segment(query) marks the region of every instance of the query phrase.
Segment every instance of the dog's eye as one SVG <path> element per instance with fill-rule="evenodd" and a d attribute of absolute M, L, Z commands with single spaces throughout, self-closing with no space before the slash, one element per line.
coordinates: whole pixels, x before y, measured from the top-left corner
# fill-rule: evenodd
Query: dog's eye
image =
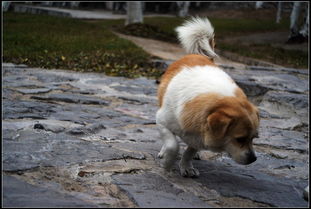
<path fill-rule="evenodd" d="M 241 138 L 236 138 L 237 142 L 241 144 L 244 144 L 246 142 L 247 138 L 245 137 L 239 137 Z"/>

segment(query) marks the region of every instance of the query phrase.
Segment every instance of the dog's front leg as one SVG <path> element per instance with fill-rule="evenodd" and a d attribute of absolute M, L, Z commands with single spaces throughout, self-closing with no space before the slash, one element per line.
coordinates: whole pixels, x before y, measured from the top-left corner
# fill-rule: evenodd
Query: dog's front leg
<path fill-rule="evenodd" d="M 192 162 L 191 162 L 193 158 L 197 152 L 197 150 L 193 148 L 188 146 L 184 153 L 183 152 L 182 158 L 179 165 L 180 167 L 180 171 L 182 176 L 185 177 L 198 177 L 199 175 L 199 171 L 193 167 Z"/>

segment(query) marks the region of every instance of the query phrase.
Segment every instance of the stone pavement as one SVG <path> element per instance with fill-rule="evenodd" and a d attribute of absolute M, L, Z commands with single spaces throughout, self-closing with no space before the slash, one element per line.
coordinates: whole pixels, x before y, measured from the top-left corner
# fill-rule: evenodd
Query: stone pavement
<path fill-rule="evenodd" d="M 261 119 L 259 138 L 254 140 L 254 146 L 258 159 L 255 163 L 246 166 L 238 165 L 224 154 L 200 151 L 200 159 L 193 162 L 201 174 L 199 178 L 184 178 L 179 175 L 177 163 L 172 173 L 165 173 L 159 166 L 160 160 L 156 158 L 162 144 L 155 125 L 155 114 L 157 110 L 156 90 L 157 86 L 154 80 L 144 78 L 130 79 L 119 77 L 111 77 L 98 73 L 83 73 L 60 70 L 48 70 L 7 63 L 2 64 L 3 111 L 2 127 L 3 135 L 3 207 L 10 207 L 272 207 L 307 207 L 308 203 L 303 197 L 303 190 L 308 184 L 309 173 L 308 96 L 309 92 L 307 71 L 282 68 L 253 67 L 237 68 L 233 66 L 223 65 L 224 70 L 230 74 L 245 91 L 251 100 L 259 106 Z M 181 142 L 182 152 L 185 145 Z"/>

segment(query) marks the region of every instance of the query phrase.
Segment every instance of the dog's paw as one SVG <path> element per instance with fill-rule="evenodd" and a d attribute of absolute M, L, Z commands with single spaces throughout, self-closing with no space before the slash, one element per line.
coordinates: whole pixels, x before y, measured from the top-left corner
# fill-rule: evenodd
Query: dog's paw
<path fill-rule="evenodd" d="M 183 177 L 188 177 L 195 178 L 199 177 L 200 174 L 198 170 L 192 167 L 189 167 L 185 168 L 180 168 L 180 172 Z"/>

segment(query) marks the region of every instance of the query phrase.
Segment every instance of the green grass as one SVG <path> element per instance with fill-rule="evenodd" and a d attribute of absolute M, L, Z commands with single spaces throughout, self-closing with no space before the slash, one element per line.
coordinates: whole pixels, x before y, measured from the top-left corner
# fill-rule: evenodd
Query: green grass
<path fill-rule="evenodd" d="M 248 46 L 244 45 L 239 45 L 239 47 L 235 47 L 237 46 L 235 45 L 224 43 L 219 43 L 217 46 L 223 50 L 233 52 L 243 56 L 250 57 L 267 61 L 276 64 L 284 66 L 288 66 L 296 68 L 300 68 L 307 69 L 308 67 L 308 53 L 303 51 L 295 50 L 286 50 L 282 48 L 276 47 L 272 47 L 271 45 L 267 44 L 252 44 Z"/>
<path fill-rule="evenodd" d="M 68 69 L 82 71 L 87 71 L 104 72 L 109 75 L 132 77 L 142 76 L 155 77 L 159 76 L 160 72 L 153 67 L 150 63 L 151 56 L 135 45 L 131 42 L 118 37 L 109 30 L 120 30 L 124 29 L 124 20 L 100 20 L 92 21 L 41 15 L 35 15 L 7 12 L 3 14 L 3 62 L 21 63 L 35 67 Z M 241 55 L 255 58 L 299 68 L 308 68 L 308 54 L 300 51 L 291 51 L 273 47 L 269 45 L 252 45 L 252 51 L 246 46 L 236 47 L 236 44 L 222 43 L 222 38 L 262 32 L 275 31 L 288 31 L 289 19 L 285 17 L 279 25 L 270 20 L 209 18 L 215 28 L 216 36 L 217 48 L 237 53 Z M 176 33 L 174 29 L 182 23 L 187 18 L 169 17 L 149 17 L 144 19 L 144 23 L 146 27 L 138 27 L 130 32 L 137 36 L 141 36 L 173 42 L 177 42 Z M 129 30 L 122 30 L 125 32 Z"/>
<path fill-rule="evenodd" d="M 214 27 L 216 32 L 216 36 L 221 37 L 233 36 L 249 34 L 254 33 L 259 33 L 275 31 L 284 31 L 288 30 L 289 25 L 289 21 L 288 19 L 284 19 L 279 23 L 281 24 L 277 24 L 273 21 L 269 20 L 243 19 L 227 19 L 209 18 L 212 23 Z"/>
<path fill-rule="evenodd" d="M 222 42 L 222 38 L 258 33 L 278 31 L 288 31 L 289 25 L 289 18 L 283 18 L 281 22 L 277 25 L 273 19 L 273 21 L 265 19 L 264 20 L 254 19 L 241 19 L 209 18 L 215 28 L 216 34 L 217 49 L 233 52 L 243 56 L 260 59 L 277 64 L 290 67 L 303 68 L 308 68 L 308 53 L 294 50 L 287 50 L 266 44 L 259 45 L 257 44 L 252 44 L 249 46 L 238 45 L 240 46 L 236 48 L 236 43 L 231 44 Z M 170 17 L 149 17 L 144 19 L 145 28 L 142 26 L 137 26 L 135 31 L 134 28 L 129 29 L 123 26 L 123 22 L 111 21 L 104 20 L 96 21 L 96 24 L 113 28 L 121 32 L 128 34 L 156 39 L 178 43 L 176 33 L 174 30 L 177 26 L 181 25 L 186 18 Z"/>
<path fill-rule="evenodd" d="M 278 24 L 273 21 L 269 20 L 241 19 L 217 19 L 213 18 L 212 21 L 214 25 L 216 33 L 216 38 L 220 39 L 217 43 L 217 49 L 233 52 L 243 56 L 264 60 L 276 64 L 290 67 L 301 68 L 308 68 L 308 53 L 303 51 L 295 50 L 286 50 L 282 48 L 276 47 L 269 44 L 251 44 L 247 46 L 240 44 L 238 48 L 235 43 L 231 44 L 222 42 L 221 39 L 229 36 L 233 37 L 235 36 L 259 33 L 278 31 L 288 31 L 289 25 L 289 19 L 285 18 Z"/>
<path fill-rule="evenodd" d="M 21 63 L 35 67 L 68 69 L 80 71 L 87 71 L 104 72 L 110 75 L 131 77 L 146 76 L 157 77 L 158 72 L 152 68 L 149 62 L 151 56 L 129 41 L 118 37 L 105 27 L 79 20 L 68 18 L 64 18 L 51 16 L 14 13 L 9 12 L 3 14 L 3 62 Z"/>

